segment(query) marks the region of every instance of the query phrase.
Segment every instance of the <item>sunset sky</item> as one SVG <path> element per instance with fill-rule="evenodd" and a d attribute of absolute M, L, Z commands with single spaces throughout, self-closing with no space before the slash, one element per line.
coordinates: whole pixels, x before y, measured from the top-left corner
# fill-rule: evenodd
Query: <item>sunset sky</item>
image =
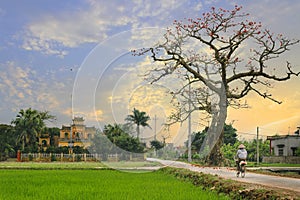
<path fill-rule="evenodd" d="M 167 93 L 172 85 L 167 84 L 150 86 L 139 76 L 144 73 L 151 63 L 148 58 L 136 58 L 131 55 L 130 50 L 155 44 L 161 38 L 165 28 L 172 26 L 173 21 L 185 18 L 195 18 L 207 11 L 213 6 L 231 9 L 237 4 L 243 6 L 243 11 L 248 12 L 255 21 L 261 21 L 264 26 L 276 33 L 281 33 L 292 39 L 300 39 L 300 1 L 288 0 L 255 0 L 251 1 L 235 0 L 164 0 L 160 1 L 134 0 L 114 0 L 110 1 L 100 0 L 29 0 L 25 1 L 12 0 L 0 2 L 0 70 L 0 123 L 9 124 L 16 116 L 20 109 L 26 109 L 30 107 L 42 111 L 47 110 L 58 119 L 48 125 L 59 127 L 70 124 L 72 115 L 85 117 L 87 125 L 99 127 L 109 123 L 124 123 L 124 119 L 135 107 L 148 113 L 152 119 L 150 123 L 153 130 L 143 130 L 150 133 L 151 138 L 154 131 L 160 132 L 160 138 L 170 136 L 169 141 L 179 144 L 186 140 L 186 124 L 178 125 L 169 131 L 163 130 L 161 125 L 173 109 L 169 103 L 170 97 Z M 300 76 L 287 82 L 274 84 L 274 88 L 269 90 L 275 98 L 283 102 L 279 105 L 273 102 L 261 98 L 254 94 L 250 94 L 246 99 L 251 108 L 247 109 L 229 110 L 227 123 L 231 123 L 238 130 L 239 138 L 256 138 L 256 127 L 260 127 L 260 133 L 263 138 L 268 135 L 294 133 L 300 125 Z M 296 71 L 300 71 L 300 46 L 298 43 L 277 62 L 284 63 L 288 60 Z M 193 116 L 193 131 L 203 130 L 197 120 L 200 116 Z"/>

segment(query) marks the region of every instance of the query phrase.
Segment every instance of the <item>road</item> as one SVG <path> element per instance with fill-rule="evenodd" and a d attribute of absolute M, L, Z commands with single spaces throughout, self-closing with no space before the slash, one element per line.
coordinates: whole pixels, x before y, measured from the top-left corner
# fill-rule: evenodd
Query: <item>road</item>
<path fill-rule="evenodd" d="M 148 161 L 151 161 L 158 162 L 166 166 L 189 169 L 189 170 L 197 172 L 204 172 L 202 173 L 217 175 L 224 178 L 242 182 L 264 185 L 266 186 L 279 188 L 291 190 L 295 192 L 295 194 L 300 195 L 300 179 L 294 178 L 283 177 L 267 175 L 259 174 L 248 172 L 246 172 L 246 178 L 236 177 L 236 171 L 230 168 L 222 167 L 201 167 L 192 165 L 187 163 L 176 161 L 156 159 L 154 158 L 147 158 Z"/>

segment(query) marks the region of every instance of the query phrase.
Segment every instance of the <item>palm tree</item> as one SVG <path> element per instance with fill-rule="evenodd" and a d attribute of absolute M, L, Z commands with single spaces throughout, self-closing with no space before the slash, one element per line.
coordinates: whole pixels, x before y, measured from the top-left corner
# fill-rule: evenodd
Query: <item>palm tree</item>
<path fill-rule="evenodd" d="M 50 115 L 48 111 L 41 112 L 36 110 L 33 110 L 30 108 L 26 110 L 21 109 L 15 120 L 14 119 L 11 123 L 15 125 L 15 129 L 18 136 L 18 142 L 22 144 L 22 150 L 24 150 L 26 146 L 31 147 L 35 147 L 37 142 L 37 138 L 41 132 L 45 127 L 45 120 L 54 119 L 54 116 Z"/>
<path fill-rule="evenodd" d="M 14 147 L 15 142 L 14 131 L 13 127 L 9 125 L 4 124 L 0 124 L 0 161 L 3 160 L 2 156 L 6 157 L 4 158 L 5 160 L 8 156 L 8 153 L 13 152 L 15 152 Z"/>
<path fill-rule="evenodd" d="M 147 114 L 146 116 L 146 112 L 141 112 L 138 110 L 134 108 L 133 113 L 133 114 L 127 116 L 125 120 L 129 122 L 128 123 L 132 125 L 135 124 L 136 126 L 137 137 L 139 140 L 140 130 L 140 126 L 144 127 L 148 127 L 151 128 L 147 122 L 151 119 L 150 118 Z"/>

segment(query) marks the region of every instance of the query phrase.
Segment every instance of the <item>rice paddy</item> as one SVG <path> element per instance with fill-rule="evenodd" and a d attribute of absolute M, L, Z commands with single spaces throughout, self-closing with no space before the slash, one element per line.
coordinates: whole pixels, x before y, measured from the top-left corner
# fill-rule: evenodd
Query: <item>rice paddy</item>
<path fill-rule="evenodd" d="M 114 170 L 84 170 L 56 169 L 48 170 L 42 169 L 38 170 L 10 169 L 0 169 L 0 200 L 35 199 L 54 199 L 58 200 L 61 199 L 65 200 L 70 199 L 82 200 L 93 199 L 152 199 L 150 200 L 161 199 L 230 199 L 224 196 L 219 196 L 216 192 L 205 191 L 187 182 L 180 181 L 174 177 L 159 171 L 144 173 L 130 173 Z"/>

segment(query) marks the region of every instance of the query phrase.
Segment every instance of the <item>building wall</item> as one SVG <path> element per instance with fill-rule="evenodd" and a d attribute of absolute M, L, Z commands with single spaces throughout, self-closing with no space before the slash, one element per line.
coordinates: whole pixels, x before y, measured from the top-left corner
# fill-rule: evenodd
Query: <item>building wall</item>
<path fill-rule="evenodd" d="M 269 157 L 263 157 L 263 158 L 262 162 L 265 163 L 283 163 L 296 164 L 300 164 L 300 157 L 296 156 L 273 156 Z"/>
<path fill-rule="evenodd" d="M 61 130 L 60 131 L 59 146 L 68 146 L 69 142 L 71 138 L 71 131 L 72 133 L 72 141 L 74 142 L 74 146 L 89 146 L 90 144 L 91 143 L 86 140 L 93 138 L 96 132 L 96 128 L 94 127 L 86 127 L 83 122 L 84 122 L 83 118 L 74 118 L 73 120 L 73 124 L 70 126 L 62 126 Z"/>
<path fill-rule="evenodd" d="M 91 145 L 89 139 L 92 139 L 96 133 L 96 128 L 94 127 L 85 127 L 83 118 L 77 117 L 76 119 L 76 116 L 73 120 L 73 124 L 70 126 L 64 126 L 64 124 L 60 130 L 60 134 L 59 136 L 55 136 L 54 141 L 54 145 L 62 147 L 63 146 L 69 146 L 69 143 L 71 139 L 71 133 L 72 131 L 72 136 L 73 146 L 77 146 L 86 147 Z M 39 138 L 39 144 L 41 145 L 44 143 L 48 144 L 43 146 L 50 146 L 50 137 L 44 137 L 44 136 Z"/>
<path fill-rule="evenodd" d="M 294 153 L 295 149 L 300 148 L 300 137 L 298 136 L 291 135 L 291 136 L 269 138 L 271 142 L 271 147 L 275 156 L 293 156 L 293 151 Z"/>

